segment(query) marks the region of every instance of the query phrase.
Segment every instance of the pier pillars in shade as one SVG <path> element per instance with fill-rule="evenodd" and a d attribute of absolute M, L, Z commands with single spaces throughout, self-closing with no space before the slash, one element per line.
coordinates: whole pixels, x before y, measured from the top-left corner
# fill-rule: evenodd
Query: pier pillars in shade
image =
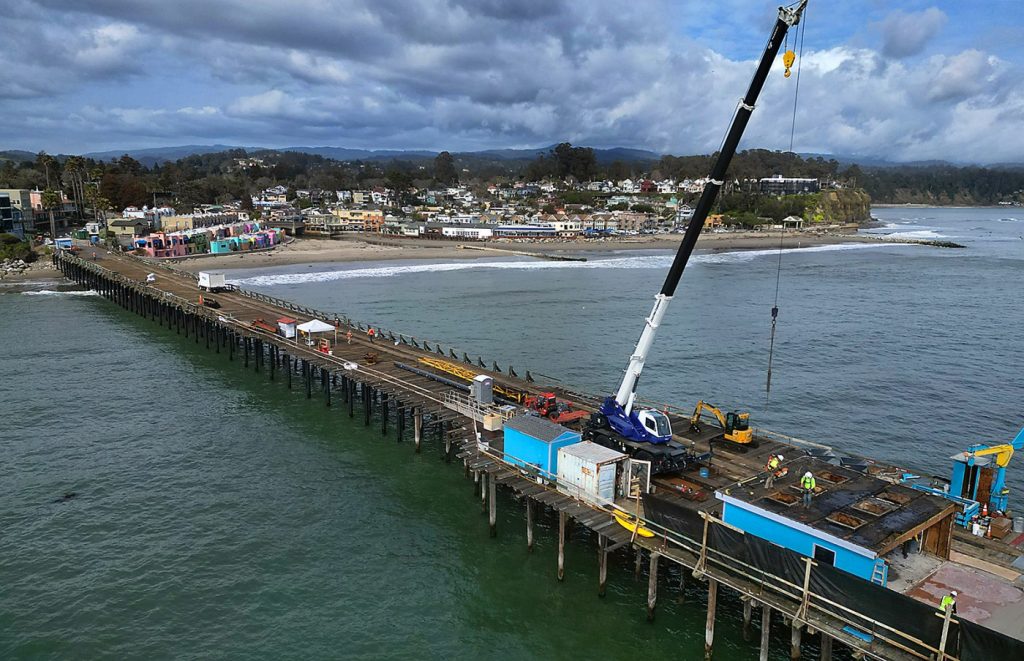
<path fill-rule="evenodd" d="M 415 452 L 419 454 L 421 447 L 423 424 L 423 414 L 421 408 L 415 408 L 413 414 L 414 436 Z"/>
<path fill-rule="evenodd" d="M 325 405 L 330 408 L 332 404 L 332 399 L 331 374 L 329 370 L 322 370 L 324 383 L 325 399 Z"/>
<path fill-rule="evenodd" d="M 373 395 L 372 390 L 366 383 L 362 384 L 362 396 L 364 419 L 364 425 L 369 427 L 372 409 L 372 399 Z"/>
<path fill-rule="evenodd" d="M 759 661 L 768 661 L 771 613 L 771 607 L 766 603 L 762 603 L 761 631 Z"/>
<path fill-rule="evenodd" d="M 346 385 L 346 399 L 348 406 L 348 414 L 349 418 L 354 418 L 354 405 L 356 388 L 356 384 L 353 379 L 349 379 Z"/>
<path fill-rule="evenodd" d="M 801 655 L 801 642 L 802 624 L 797 620 L 793 620 L 791 628 L 790 657 L 793 661 L 800 659 Z"/>
<path fill-rule="evenodd" d="M 686 580 L 687 570 L 686 566 L 681 566 L 678 590 L 678 594 L 675 603 L 680 604 L 684 603 L 685 599 Z"/>
<path fill-rule="evenodd" d="M 270 372 L 269 376 L 271 381 L 275 381 L 275 373 L 278 361 L 279 355 L 279 348 L 275 345 L 271 344 L 269 348 L 271 356 L 270 359 Z"/>
<path fill-rule="evenodd" d="M 286 354 L 284 358 L 285 363 L 285 369 L 287 373 L 287 387 L 290 391 L 292 388 L 292 381 L 293 377 L 292 358 Z"/>
<path fill-rule="evenodd" d="M 312 399 L 312 373 L 313 365 L 303 358 L 303 368 L 306 391 L 306 399 Z"/>
<path fill-rule="evenodd" d="M 706 625 L 705 638 L 705 657 L 706 661 L 710 661 L 712 657 L 714 638 L 714 630 L 717 605 L 717 595 L 718 581 L 713 578 L 708 578 L 708 601 Z"/>
<path fill-rule="evenodd" d="M 564 511 L 559 511 L 559 525 L 557 578 L 560 582 L 564 580 L 565 543 L 568 514 Z"/>
<path fill-rule="evenodd" d="M 649 569 L 648 591 L 647 604 L 647 618 L 649 622 L 654 620 L 657 599 L 657 579 L 660 554 L 655 551 L 650 552 Z"/>
<path fill-rule="evenodd" d="M 380 401 L 381 423 L 381 432 L 382 436 L 387 436 L 389 407 L 388 394 L 382 391 Z"/>
<path fill-rule="evenodd" d="M 525 500 L 526 512 L 526 527 L 527 549 L 532 552 L 534 545 L 534 502 L 532 498 L 527 497 Z"/>
<path fill-rule="evenodd" d="M 606 591 L 608 556 L 607 548 L 608 544 L 608 538 L 604 535 L 598 533 L 598 562 L 599 560 L 598 596 L 602 598 L 606 595 Z"/>

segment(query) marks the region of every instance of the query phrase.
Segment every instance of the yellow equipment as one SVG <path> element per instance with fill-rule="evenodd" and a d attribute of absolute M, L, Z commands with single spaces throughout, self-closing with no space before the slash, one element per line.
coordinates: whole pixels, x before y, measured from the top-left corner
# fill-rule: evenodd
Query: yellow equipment
<path fill-rule="evenodd" d="M 716 407 L 701 400 L 697 404 L 690 420 L 691 429 L 699 433 L 702 413 L 706 411 L 714 415 L 720 425 L 725 432 L 724 439 L 741 444 L 750 444 L 754 437 L 749 425 L 749 413 L 745 412 L 741 413 L 734 411 L 724 414 Z"/>
<path fill-rule="evenodd" d="M 479 373 L 467 368 L 460 364 L 436 358 L 423 357 L 418 359 L 420 363 L 465 380 L 471 383 Z M 493 392 L 507 399 L 522 404 L 526 393 L 510 387 L 494 382 L 492 386 Z"/>
<path fill-rule="evenodd" d="M 1015 450 L 1014 446 L 1009 444 L 1002 444 L 972 451 L 968 450 L 967 455 L 972 458 L 996 454 L 995 461 L 997 466 L 1004 469 L 1010 462 Z"/>
<path fill-rule="evenodd" d="M 791 74 L 790 70 L 794 63 L 796 58 L 795 52 L 791 50 L 787 50 L 783 56 L 783 62 L 785 69 L 784 73 L 784 77 L 789 78 Z"/>

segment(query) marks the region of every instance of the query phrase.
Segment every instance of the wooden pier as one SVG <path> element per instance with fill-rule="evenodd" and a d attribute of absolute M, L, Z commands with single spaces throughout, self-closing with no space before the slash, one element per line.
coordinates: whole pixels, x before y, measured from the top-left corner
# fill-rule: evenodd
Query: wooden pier
<path fill-rule="evenodd" d="M 133 257 L 100 252 L 99 260 L 86 260 L 59 250 L 52 262 L 67 278 L 134 313 L 170 329 L 287 387 L 303 389 L 308 400 L 315 392 L 325 406 L 340 408 L 353 420 L 359 413 L 364 425 L 379 424 L 383 437 L 391 433 L 402 443 L 410 427 L 414 452 L 420 452 L 425 441 L 433 441 L 448 462 L 460 461 L 468 478 L 472 477 L 488 517 L 490 535 L 497 535 L 497 487 L 510 492 L 525 510 L 527 548 L 533 549 L 536 509 L 545 508 L 558 517 L 558 559 L 554 574 L 559 581 L 565 576 L 565 545 L 573 525 L 589 530 L 597 541 L 598 595 L 604 595 L 610 552 L 633 553 L 638 573 L 645 558 L 648 566 L 647 613 L 654 620 L 659 596 L 659 566 L 666 562 L 680 565 L 683 576 L 706 582 L 708 597 L 705 644 L 707 659 L 713 655 L 718 590 L 732 590 L 742 599 L 744 632 L 753 628 L 755 608 L 760 610 L 760 659 L 767 659 L 771 617 L 782 618 L 791 626 L 790 658 L 800 658 L 803 636 L 820 636 L 821 659 L 830 659 L 834 640 L 849 647 L 856 656 L 881 659 L 964 659 L 946 639 L 952 620 L 946 617 L 941 639 L 923 640 L 846 603 L 839 603 L 815 592 L 809 581 L 813 560 L 806 558 L 807 578 L 798 583 L 737 561 L 708 542 L 717 529 L 731 529 L 717 515 L 714 490 L 729 483 L 757 476 L 770 452 L 796 452 L 814 445 L 758 431 L 759 446 L 751 450 L 717 442 L 716 433 L 678 436 L 698 450 L 716 449 L 708 477 L 686 474 L 683 479 L 657 480 L 659 492 L 700 513 L 703 523 L 702 533 L 688 536 L 645 522 L 657 534 L 644 538 L 618 524 L 611 511 L 561 493 L 538 473 L 504 462 L 500 435 L 477 434 L 475 423 L 445 404 L 449 384 L 399 366 L 441 356 L 468 364 L 470 357 L 457 351 L 376 328 L 373 339 L 366 334 L 368 326 L 341 315 L 329 314 L 235 287 L 206 297 L 216 299 L 217 309 L 200 304 L 195 276 Z M 336 324 L 337 338 L 330 355 L 303 341 L 287 339 L 269 330 L 282 316 L 304 321 L 316 319 Z M 479 356 L 473 370 L 490 375 L 495 382 L 530 394 L 553 389 L 550 385 L 541 388 L 526 369 L 520 378 L 512 367 L 484 369 Z M 596 395 L 558 389 L 559 395 L 592 409 L 600 400 Z M 676 429 L 688 429 L 683 411 L 670 411 Z"/>

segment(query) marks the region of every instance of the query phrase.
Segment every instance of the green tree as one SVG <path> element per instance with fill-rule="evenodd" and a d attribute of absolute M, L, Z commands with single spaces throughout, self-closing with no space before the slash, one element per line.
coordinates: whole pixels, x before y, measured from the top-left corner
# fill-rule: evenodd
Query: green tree
<path fill-rule="evenodd" d="M 41 200 L 42 206 L 48 213 L 49 217 L 51 238 L 56 239 L 56 226 L 54 210 L 62 205 L 62 197 L 52 189 L 48 188 L 42 193 Z"/>
<path fill-rule="evenodd" d="M 457 184 L 459 180 L 458 172 L 455 167 L 454 157 L 447 151 L 443 151 L 434 158 L 434 179 L 439 183 L 449 185 Z"/>

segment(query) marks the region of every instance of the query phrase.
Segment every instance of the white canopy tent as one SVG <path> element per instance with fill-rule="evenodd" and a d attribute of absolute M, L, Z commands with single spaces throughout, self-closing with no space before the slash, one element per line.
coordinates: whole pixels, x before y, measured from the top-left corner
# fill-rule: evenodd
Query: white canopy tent
<path fill-rule="evenodd" d="M 310 321 L 299 325 L 295 328 L 301 333 L 306 335 L 308 344 L 312 344 L 312 335 L 315 333 L 321 333 L 336 332 L 336 326 L 316 319 Z"/>

